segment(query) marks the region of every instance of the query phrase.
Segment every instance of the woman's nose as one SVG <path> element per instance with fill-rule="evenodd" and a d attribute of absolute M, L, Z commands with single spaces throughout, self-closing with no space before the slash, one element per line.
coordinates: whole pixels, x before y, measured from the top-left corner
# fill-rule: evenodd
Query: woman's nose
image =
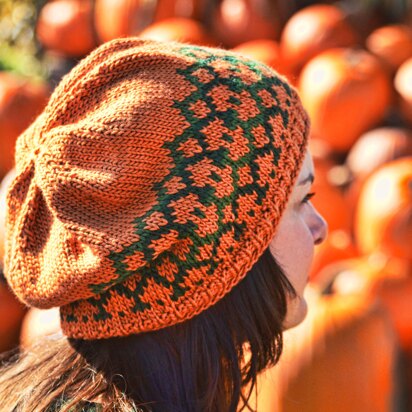
<path fill-rule="evenodd" d="M 314 244 L 317 245 L 321 243 L 326 239 L 328 231 L 328 225 L 326 221 L 320 213 L 314 208 L 313 212 L 314 212 L 312 227 L 312 233 L 314 241 Z"/>

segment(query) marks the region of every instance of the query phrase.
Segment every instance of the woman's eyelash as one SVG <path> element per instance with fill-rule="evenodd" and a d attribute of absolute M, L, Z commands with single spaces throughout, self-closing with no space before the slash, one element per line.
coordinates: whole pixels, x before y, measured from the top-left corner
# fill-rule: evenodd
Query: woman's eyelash
<path fill-rule="evenodd" d="M 315 196 L 315 192 L 310 192 L 312 193 L 309 193 L 306 195 L 302 201 L 302 203 L 307 203 Z"/>

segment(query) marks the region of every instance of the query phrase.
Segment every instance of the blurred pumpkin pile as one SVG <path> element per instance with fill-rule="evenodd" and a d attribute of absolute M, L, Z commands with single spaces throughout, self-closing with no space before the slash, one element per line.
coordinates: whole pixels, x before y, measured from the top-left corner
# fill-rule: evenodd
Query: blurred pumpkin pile
<path fill-rule="evenodd" d="M 329 238 L 317 247 L 308 290 L 312 310 L 303 324 L 285 334 L 284 358 L 262 381 L 262 391 L 258 398 L 258 411 L 412 411 L 412 5 L 406 1 L 343 1 L 339 3 L 277 0 L 51 0 L 37 3 L 36 23 L 33 27 L 39 54 L 45 61 L 62 62 L 58 67 L 69 67 L 99 44 L 118 37 L 135 36 L 166 41 L 175 40 L 196 44 L 223 47 L 262 61 L 286 76 L 298 89 L 304 105 L 311 118 L 311 150 L 314 157 L 316 172 L 313 203 L 329 222 Z M 6 72 L 0 72 L 0 177 L 12 168 L 12 153 L 15 139 L 45 104 L 49 91 L 45 82 L 34 82 Z M 21 340 L 29 345 L 37 336 L 57 329 L 57 312 L 37 313 L 31 310 L 24 323 Z M 0 351 L 11 347 L 2 330 L 9 327 L 15 339 L 16 329 L 4 324 L 6 309 L 0 299 Z M 57 81 L 54 62 L 45 77 Z M 14 325 L 20 328 L 22 316 L 20 307 Z"/>

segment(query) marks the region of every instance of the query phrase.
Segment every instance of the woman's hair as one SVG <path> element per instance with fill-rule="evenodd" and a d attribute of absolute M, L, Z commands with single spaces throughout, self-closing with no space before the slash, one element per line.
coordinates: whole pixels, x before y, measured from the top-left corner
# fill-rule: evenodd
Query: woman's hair
<path fill-rule="evenodd" d="M 253 410 L 248 401 L 256 384 L 256 377 L 259 372 L 277 362 L 282 350 L 282 323 L 285 317 L 288 295 L 293 298 L 295 291 L 270 253 L 267 249 L 243 280 L 226 296 L 207 310 L 187 321 L 154 332 L 99 340 L 61 339 L 48 339 L 20 356 L 16 355 L 5 362 L 0 374 L 0 396 L 3 411 L 34 412 L 56 410 L 65 412 L 87 410 L 88 401 L 99 399 L 99 410 L 120 412 L 141 411 L 166 412 L 237 411 L 241 404 L 243 409 Z"/>

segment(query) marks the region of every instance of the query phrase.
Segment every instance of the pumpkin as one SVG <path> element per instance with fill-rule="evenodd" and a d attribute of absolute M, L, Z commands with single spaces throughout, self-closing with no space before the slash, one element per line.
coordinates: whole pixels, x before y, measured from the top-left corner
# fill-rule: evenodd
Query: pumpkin
<path fill-rule="evenodd" d="M 330 48 L 355 46 L 358 42 L 358 37 L 355 31 L 348 22 L 344 12 L 336 6 L 323 4 L 315 4 L 304 8 L 295 13 L 287 22 L 281 34 L 280 44 L 283 58 L 292 72 L 298 73 L 305 63 L 321 52 Z"/>
<path fill-rule="evenodd" d="M 211 21 L 212 31 L 215 37 L 219 40 L 226 46 L 232 48 L 247 41 L 259 39 L 277 39 L 280 32 L 280 17 L 275 4 L 267 0 L 222 0 L 218 5 Z"/>
<path fill-rule="evenodd" d="M 333 280 L 332 288 L 334 292 L 343 295 L 350 295 L 357 294 L 366 298 L 378 298 L 387 310 L 390 315 L 402 347 L 405 351 L 410 352 L 412 349 L 412 301 L 410 297 L 412 293 L 412 268 L 411 263 L 405 260 L 385 256 L 379 253 L 376 253 L 359 258 L 346 260 L 337 263 L 327 268 L 330 276 Z"/>
<path fill-rule="evenodd" d="M 257 408 L 258 412 L 316 412 L 323 411 L 344 412 L 351 411 L 374 412 L 387 412 L 394 396 L 399 389 L 402 378 L 400 371 L 396 369 L 398 352 L 397 342 L 392 325 L 384 308 L 377 302 L 358 296 L 349 296 L 332 295 L 313 298 L 309 301 L 310 310 L 304 322 L 295 328 L 284 332 L 284 349 L 279 364 L 258 376 L 258 387 Z"/>
<path fill-rule="evenodd" d="M 412 290 L 412 272 L 410 272 L 408 276 L 400 279 L 386 279 L 379 284 L 376 292 L 383 303 L 391 315 L 399 337 L 400 343 L 403 349 L 412 354 L 412 306 L 411 302 Z"/>
<path fill-rule="evenodd" d="M 308 112 L 311 119 L 312 133 L 317 138 L 326 140 L 332 149 L 338 152 L 347 152 L 359 137 L 363 133 L 383 119 L 391 100 L 392 87 L 388 74 L 378 59 L 367 51 L 344 48 L 338 48 L 326 51 L 312 59 L 303 69 L 299 78 L 299 91 L 304 106 Z"/>
<path fill-rule="evenodd" d="M 7 72 L 0 72 L 0 125 L 1 137 L 0 164 L 0 177 L 13 167 L 14 161 L 14 152 L 15 142 L 19 134 L 23 132 L 43 109 L 47 101 L 49 93 L 47 85 L 43 83 L 35 82 Z"/>
<path fill-rule="evenodd" d="M 280 52 L 279 44 L 275 40 L 267 39 L 258 39 L 256 40 L 252 40 L 243 43 L 233 48 L 233 52 L 234 51 L 251 58 L 262 62 L 267 65 L 271 67 L 280 73 L 288 76 L 288 70 L 281 57 Z"/>
<path fill-rule="evenodd" d="M 321 282 L 320 276 L 322 269 L 333 263 L 346 259 L 353 258 L 358 255 L 358 251 L 350 233 L 345 230 L 335 230 L 330 232 L 325 240 L 320 244 L 315 247 L 315 252 L 309 278 L 311 282 L 317 283 L 318 281 Z"/>
<path fill-rule="evenodd" d="M 404 156 L 412 155 L 412 131 L 405 128 L 393 127 L 382 127 L 370 130 L 363 134 L 352 147 L 346 159 L 346 163 L 354 178 L 359 179 L 363 179 L 380 166 L 388 162 Z"/>
<path fill-rule="evenodd" d="M 405 260 L 388 257 L 378 252 L 367 256 L 346 260 L 330 265 L 323 270 L 323 278 L 333 280 L 331 288 L 332 292 L 341 295 L 343 299 L 356 295 L 365 300 L 377 300 L 385 309 L 389 315 L 405 358 L 409 357 L 412 362 L 412 301 L 410 297 L 412 293 L 412 264 Z M 412 363 L 403 362 L 401 366 L 406 368 L 406 373 L 409 377 L 409 385 L 412 390 Z"/>
<path fill-rule="evenodd" d="M 395 160 L 384 165 L 369 176 L 362 188 L 355 214 L 355 236 L 360 251 L 367 254 L 378 250 L 387 255 L 412 261 L 412 156 Z"/>
<path fill-rule="evenodd" d="M 412 56 L 412 29 L 406 25 L 402 24 L 396 24 L 392 25 L 388 25 L 377 28 L 368 36 L 365 43 L 368 50 L 380 58 L 389 68 L 393 73 L 406 60 Z"/>
<path fill-rule="evenodd" d="M 95 0 L 94 19 L 96 32 L 102 43 L 116 38 L 129 36 L 142 30 L 153 22 L 156 4 L 156 0 L 119 0 L 115 1 L 111 0 Z"/>
<path fill-rule="evenodd" d="M 163 19 L 174 17 L 179 17 L 192 18 L 197 20 L 202 21 L 207 17 L 207 13 L 214 5 L 206 0 L 158 0 L 156 6 L 154 21 L 159 21 Z"/>
<path fill-rule="evenodd" d="M 352 208 L 356 207 L 359 195 L 363 184 L 368 175 L 382 165 L 398 158 L 406 156 L 412 156 L 412 131 L 404 128 L 394 127 L 383 127 L 381 128 L 373 129 L 360 136 L 349 152 L 345 162 L 352 175 L 352 182 L 347 193 L 347 198 Z"/>
<path fill-rule="evenodd" d="M 93 6 L 91 0 L 55 0 L 47 2 L 40 12 L 36 29 L 38 39 L 42 43 L 44 47 L 57 51 L 67 56 L 75 57 L 87 55 L 97 44 L 94 34 L 93 21 Z"/>
<path fill-rule="evenodd" d="M 396 90 L 399 96 L 399 107 L 404 119 L 412 125 L 412 58 L 410 58 L 401 65 L 396 73 L 394 81 L 395 90 Z"/>
<path fill-rule="evenodd" d="M 25 316 L 21 326 L 20 339 L 20 346 L 27 348 L 35 344 L 40 339 L 59 332 L 61 331 L 60 326 L 60 317 L 58 308 L 44 309 L 30 308 Z"/>
<path fill-rule="evenodd" d="M 165 19 L 151 25 L 139 33 L 139 38 L 163 41 L 179 41 L 184 43 L 188 43 L 200 45 L 213 45 L 214 42 L 208 34 L 202 24 L 194 20 L 185 18 L 176 18 Z"/>

